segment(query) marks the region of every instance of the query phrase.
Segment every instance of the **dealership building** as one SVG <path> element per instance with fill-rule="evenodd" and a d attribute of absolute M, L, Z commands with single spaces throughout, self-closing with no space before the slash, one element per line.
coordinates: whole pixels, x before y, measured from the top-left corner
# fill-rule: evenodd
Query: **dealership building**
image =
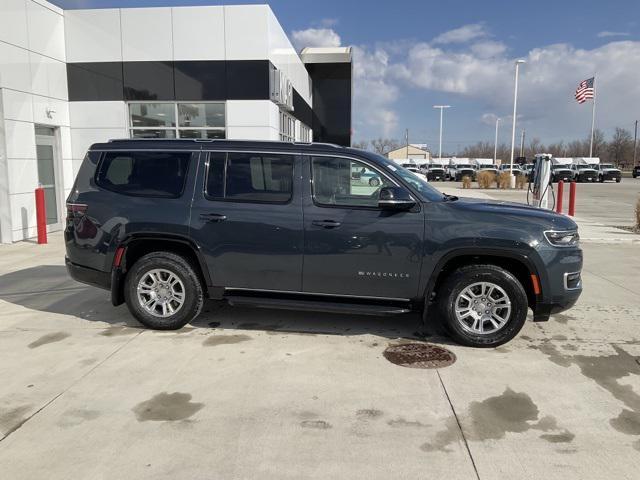
<path fill-rule="evenodd" d="M 269 6 L 261 5 L 65 10 L 43 0 L 1 0 L 0 5 L 0 242 L 7 243 L 36 236 L 34 189 L 40 184 L 45 190 L 48 231 L 64 228 L 64 204 L 86 150 L 92 143 L 127 137 L 154 138 L 241 139 L 329 142 L 348 146 L 351 141 L 352 64 L 350 48 L 306 48 L 297 53 Z"/>

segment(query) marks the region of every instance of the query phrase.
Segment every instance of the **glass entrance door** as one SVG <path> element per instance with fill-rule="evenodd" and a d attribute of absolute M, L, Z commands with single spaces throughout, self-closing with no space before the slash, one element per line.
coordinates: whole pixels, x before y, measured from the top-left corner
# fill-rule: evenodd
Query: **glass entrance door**
<path fill-rule="evenodd" d="M 47 225 L 56 225 L 59 223 L 57 195 L 56 180 L 56 168 L 55 133 L 55 129 L 49 127 L 35 126 L 36 138 L 36 146 L 38 181 L 43 188 L 45 193 L 45 200 Z"/>

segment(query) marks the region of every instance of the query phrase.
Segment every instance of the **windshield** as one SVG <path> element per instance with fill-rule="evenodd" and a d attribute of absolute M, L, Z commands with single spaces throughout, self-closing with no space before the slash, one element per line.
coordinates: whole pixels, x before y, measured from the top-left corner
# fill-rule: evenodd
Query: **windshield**
<path fill-rule="evenodd" d="M 579 164 L 578 169 L 591 169 L 591 166 L 589 165 L 580 165 Z"/>
<path fill-rule="evenodd" d="M 612 165 L 614 164 L 601 164 L 601 168 L 616 168 Z"/>
<path fill-rule="evenodd" d="M 444 199 L 445 195 L 429 184 L 425 178 L 425 177 L 417 175 L 404 168 L 400 167 L 386 158 L 378 154 L 371 152 L 361 152 L 358 153 L 373 160 L 379 165 L 383 166 L 394 173 L 413 188 L 421 198 L 421 200 L 436 201 L 440 201 Z"/>
<path fill-rule="evenodd" d="M 565 165 L 559 164 L 561 165 L 553 165 L 553 167 L 551 167 L 555 170 L 556 169 L 566 169 L 570 168 L 566 165 Z"/>

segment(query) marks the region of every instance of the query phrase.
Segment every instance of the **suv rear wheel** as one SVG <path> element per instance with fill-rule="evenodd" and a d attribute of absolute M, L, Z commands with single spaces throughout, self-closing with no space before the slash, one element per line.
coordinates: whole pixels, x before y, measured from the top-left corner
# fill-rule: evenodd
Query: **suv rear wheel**
<path fill-rule="evenodd" d="M 519 281 L 509 272 L 494 265 L 471 265 L 457 269 L 446 279 L 439 292 L 439 308 L 445 327 L 454 339 L 463 345 L 475 347 L 496 347 L 514 338 L 522 328 L 526 319 L 528 304 L 527 295 Z"/>
<path fill-rule="evenodd" d="M 129 271 L 126 277 L 124 290 L 126 303 L 133 316 L 145 326 L 149 328 L 164 330 L 179 329 L 198 316 L 203 306 L 203 289 L 197 274 L 189 262 L 181 256 L 168 252 L 152 252 L 140 258 Z"/>

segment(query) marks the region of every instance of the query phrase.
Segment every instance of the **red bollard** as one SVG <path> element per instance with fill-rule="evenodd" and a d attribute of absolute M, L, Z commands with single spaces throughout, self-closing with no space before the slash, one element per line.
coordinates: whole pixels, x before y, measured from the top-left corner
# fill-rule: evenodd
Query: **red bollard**
<path fill-rule="evenodd" d="M 576 189 L 576 183 L 572 182 L 570 185 L 569 209 L 568 214 L 569 216 L 573 216 L 575 215 L 575 211 Z"/>
<path fill-rule="evenodd" d="M 564 187 L 564 183 L 561 179 L 558 183 L 558 189 L 556 203 L 556 212 L 558 213 L 562 213 L 563 209 L 563 199 Z"/>
<path fill-rule="evenodd" d="M 37 228 L 37 244 L 47 244 L 46 217 L 45 194 L 44 189 L 40 186 L 35 189 L 36 212 Z"/>

